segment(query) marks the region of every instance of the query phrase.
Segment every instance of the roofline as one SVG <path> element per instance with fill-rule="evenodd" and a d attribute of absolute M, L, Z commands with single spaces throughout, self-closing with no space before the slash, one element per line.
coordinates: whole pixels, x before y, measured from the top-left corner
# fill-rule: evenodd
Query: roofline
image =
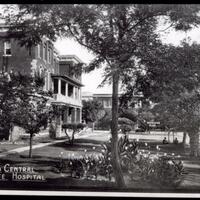
<path fill-rule="evenodd" d="M 97 97 L 112 97 L 112 93 L 102 94 L 104 93 L 94 93 L 93 96 L 95 97 L 99 96 Z M 133 97 L 143 97 L 143 95 L 133 95 Z M 120 96 L 124 94 L 120 93 L 117 95 Z"/>
<path fill-rule="evenodd" d="M 60 55 L 60 59 L 65 58 L 70 58 L 68 59 L 73 58 L 80 63 L 84 63 L 80 58 L 75 55 Z"/>

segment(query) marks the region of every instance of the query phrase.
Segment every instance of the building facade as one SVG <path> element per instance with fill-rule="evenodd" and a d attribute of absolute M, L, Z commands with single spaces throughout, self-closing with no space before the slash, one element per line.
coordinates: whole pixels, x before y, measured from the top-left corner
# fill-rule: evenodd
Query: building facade
<path fill-rule="evenodd" d="M 112 108 L 112 94 L 110 93 L 94 93 L 94 94 L 87 92 L 83 92 L 82 96 L 82 100 L 86 100 L 85 101 L 94 99 L 101 103 L 102 104 L 104 109 L 109 110 L 113 109 Z M 135 97 L 132 103 L 134 104 L 134 108 L 137 109 L 142 108 L 142 98 L 141 98 L 142 96 L 140 95 L 136 96 L 135 94 Z M 122 94 L 119 94 L 119 98 L 120 96 Z"/>
<path fill-rule="evenodd" d="M 51 103 L 55 106 L 59 107 L 60 113 L 60 114 L 57 125 L 58 125 L 58 135 L 62 135 L 62 124 L 69 123 L 81 123 L 82 121 L 82 110 L 81 91 L 81 87 L 83 86 L 81 82 L 81 74 L 73 73 L 71 73 L 71 69 L 78 65 L 82 63 L 82 62 L 77 56 L 71 55 L 61 55 L 59 61 L 59 65 L 58 69 L 56 73 L 52 74 L 53 88 L 53 95 L 54 99 Z"/>
<path fill-rule="evenodd" d="M 103 105 L 103 108 L 108 110 L 112 108 L 112 94 L 93 94 L 93 99 L 97 100 L 99 102 Z"/>
<path fill-rule="evenodd" d="M 6 28 L 2 24 L 0 27 L 0 71 L 7 72 L 18 72 L 29 75 L 34 76 L 38 75 L 44 79 L 44 85 L 42 89 L 45 91 L 50 91 L 53 93 L 53 97 L 49 102 L 55 107 L 59 107 L 60 113 L 57 120 L 58 126 L 57 136 L 59 137 L 62 132 L 62 123 L 78 123 L 82 121 L 81 118 L 82 107 L 81 96 L 81 87 L 83 86 L 81 82 L 81 69 L 79 74 L 74 71 L 74 68 L 81 67 L 82 62 L 77 56 L 73 55 L 59 55 L 52 42 L 52 41 L 47 38 L 43 38 L 40 44 L 34 46 L 29 49 L 20 46 L 15 38 L 9 38 Z"/>

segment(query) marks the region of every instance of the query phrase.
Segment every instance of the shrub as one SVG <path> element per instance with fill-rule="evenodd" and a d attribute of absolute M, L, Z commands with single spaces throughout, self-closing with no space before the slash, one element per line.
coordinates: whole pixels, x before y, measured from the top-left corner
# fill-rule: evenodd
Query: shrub
<path fill-rule="evenodd" d="M 65 123 L 67 124 L 63 124 L 62 127 L 64 129 L 78 130 L 82 130 L 86 125 L 82 123 Z"/>
<path fill-rule="evenodd" d="M 129 167 L 129 166 L 133 160 L 135 160 L 136 157 L 135 157 L 138 153 L 138 143 L 135 141 L 130 141 L 127 136 L 123 137 L 122 137 L 119 139 L 118 146 L 120 158 L 122 169 L 123 171 L 127 172 Z"/>
<path fill-rule="evenodd" d="M 62 129 L 66 130 L 65 131 L 65 134 L 69 137 L 67 132 L 67 129 L 69 129 L 73 131 L 72 134 L 71 140 L 70 137 L 69 140 L 69 141 L 71 145 L 73 145 L 74 139 L 74 137 L 75 133 L 76 133 L 83 129 L 86 125 L 82 123 L 67 123 L 62 125 Z"/>
<path fill-rule="evenodd" d="M 104 130 L 109 130 L 111 127 L 111 116 L 108 114 L 106 114 L 106 115 L 95 123 L 95 129 Z"/>
<path fill-rule="evenodd" d="M 136 162 L 134 162 L 129 170 L 129 174 L 131 175 L 131 180 L 135 180 L 139 178 L 139 180 L 142 180 L 156 186 L 163 187 L 176 187 L 182 182 L 183 178 L 184 170 L 183 165 L 181 161 L 177 161 L 173 158 L 166 156 L 157 157 L 156 159 L 152 159 L 149 155 L 148 157 L 141 154 Z"/>

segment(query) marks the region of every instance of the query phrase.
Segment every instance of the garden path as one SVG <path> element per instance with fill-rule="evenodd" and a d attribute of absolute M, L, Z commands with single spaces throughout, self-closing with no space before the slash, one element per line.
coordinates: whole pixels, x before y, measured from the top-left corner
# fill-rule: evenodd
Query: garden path
<path fill-rule="evenodd" d="M 4 152 L 0 153 L 0 157 L 3 157 L 11 153 L 18 153 L 29 150 L 30 147 L 28 146 L 24 146 L 26 147 L 21 147 L 14 149 Z M 58 140 L 46 143 L 40 143 L 32 146 L 32 149 L 40 148 L 50 145 L 66 141 L 69 139 L 64 139 L 62 140 Z"/>

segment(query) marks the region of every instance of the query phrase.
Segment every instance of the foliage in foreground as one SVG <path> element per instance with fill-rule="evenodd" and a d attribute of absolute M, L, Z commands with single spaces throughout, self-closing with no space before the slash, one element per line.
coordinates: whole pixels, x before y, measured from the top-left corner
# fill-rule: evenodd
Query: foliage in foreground
<path fill-rule="evenodd" d="M 157 187 L 178 187 L 183 180 L 184 170 L 183 165 L 181 161 L 176 159 L 175 156 L 159 155 L 152 154 L 143 150 L 139 151 L 138 147 L 138 143 L 135 141 L 129 141 L 127 137 L 124 137 L 119 139 L 119 153 L 120 157 L 121 165 L 124 175 L 126 175 L 130 178 L 129 182 L 136 182 L 140 183 L 144 182 Z M 73 158 L 65 160 L 61 158 L 60 162 L 59 167 L 60 172 L 68 172 L 71 177 L 78 178 L 88 178 L 96 180 L 104 179 L 105 180 L 112 181 L 113 173 L 113 169 L 111 159 L 111 150 L 110 143 L 102 145 L 102 151 L 94 155 L 88 155 L 77 158 Z"/>

